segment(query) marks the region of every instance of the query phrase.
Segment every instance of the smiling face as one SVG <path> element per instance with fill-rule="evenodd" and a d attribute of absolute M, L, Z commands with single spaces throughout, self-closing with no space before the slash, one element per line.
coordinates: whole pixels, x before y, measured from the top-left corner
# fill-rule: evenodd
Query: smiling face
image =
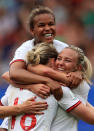
<path fill-rule="evenodd" d="M 78 70 L 79 68 L 77 64 L 78 62 L 78 53 L 75 51 L 71 49 L 67 48 L 63 49 L 63 50 L 58 56 L 56 61 L 56 65 L 57 69 L 61 71 L 69 73 L 67 72 L 69 72 Z"/>
<path fill-rule="evenodd" d="M 36 16 L 35 15 L 34 22 L 34 27 L 35 28 L 31 29 L 31 32 L 33 36 L 35 39 L 35 43 L 43 42 L 52 43 L 54 38 L 55 38 L 56 34 L 56 29 L 54 17 L 50 14 L 44 13 L 46 14 L 40 14 Z"/>

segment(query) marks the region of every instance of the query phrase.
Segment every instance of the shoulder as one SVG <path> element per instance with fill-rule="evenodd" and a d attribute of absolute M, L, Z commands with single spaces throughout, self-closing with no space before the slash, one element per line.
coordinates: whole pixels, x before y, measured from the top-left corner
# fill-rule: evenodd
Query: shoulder
<path fill-rule="evenodd" d="M 59 53 L 60 52 L 64 49 L 64 48 L 68 46 L 68 44 L 60 41 L 58 40 L 53 40 L 53 44 Z"/>
<path fill-rule="evenodd" d="M 63 94 L 63 96 L 59 102 L 58 100 L 59 105 L 68 112 L 75 108 L 75 107 L 80 104 L 81 103 L 79 99 L 76 97 L 75 96 L 69 88 L 67 87 L 62 86 Z M 76 106 L 75 106 L 75 105 L 76 105 Z"/>
<path fill-rule="evenodd" d="M 86 82 L 88 81 L 83 80 L 80 84 L 80 85 L 78 86 L 83 87 L 86 89 L 86 88 L 89 89 L 90 89 L 90 85 Z"/>
<path fill-rule="evenodd" d="M 53 40 L 54 44 L 58 44 L 66 46 L 68 46 L 68 44 L 58 40 L 55 39 Z"/>
<path fill-rule="evenodd" d="M 84 79 L 77 88 L 78 88 L 80 95 L 85 96 L 87 97 L 90 89 L 90 86 Z M 85 99 L 87 99 L 86 97 Z"/>
<path fill-rule="evenodd" d="M 16 49 L 18 50 L 25 49 L 33 47 L 33 41 L 35 40 L 31 39 L 33 40 L 29 40 L 23 43 L 22 44 L 21 46 Z"/>

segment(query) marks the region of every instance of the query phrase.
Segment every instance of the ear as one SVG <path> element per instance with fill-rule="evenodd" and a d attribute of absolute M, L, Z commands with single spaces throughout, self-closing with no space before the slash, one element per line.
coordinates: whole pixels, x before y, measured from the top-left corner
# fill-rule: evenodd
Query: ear
<path fill-rule="evenodd" d="M 82 65 L 79 65 L 78 68 L 79 71 L 82 71 Z"/>
<path fill-rule="evenodd" d="M 34 34 L 33 29 L 30 29 L 30 34 L 31 32 L 32 37 L 34 37 Z"/>
<path fill-rule="evenodd" d="M 50 61 L 51 59 L 50 63 L 51 61 L 51 67 L 54 68 L 55 66 L 55 58 L 51 58 Z"/>

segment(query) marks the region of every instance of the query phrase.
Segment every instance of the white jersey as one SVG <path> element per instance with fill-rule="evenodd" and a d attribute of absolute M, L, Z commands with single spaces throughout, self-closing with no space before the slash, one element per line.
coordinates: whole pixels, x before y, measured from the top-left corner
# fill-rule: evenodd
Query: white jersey
<path fill-rule="evenodd" d="M 74 106 L 73 106 L 66 111 L 62 108 L 62 103 L 64 104 L 63 98 L 59 103 L 60 106 L 58 108 L 57 113 L 51 127 L 51 131 L 56 131 L 54 130 L 59 131 L 64 131 L 62 130 L 66 131 L 70 131 L 68 130 L 73 131 L 77 131 L 78 127 L 78 121 L 74 116 L 69 113 L 67 113 L 68 112 L 72 110 L 73 108 L 74 110 Z M 87 83 L 88 82 L 84 81 L 77 87 L 78 88 L 72 89 L 72 93 L 73 92 L 75 97 L 74 98 L 76 97 L 80 99 L 78 100 L 80 100 L 85 104 L 87 100 L 88 95 L 90 87 Z M 67 93 L 68 88 L 66 91 Z M 69 103 L 71 102 L 70 100 Z"/>
<path fill-rule="evenodd" d="M 56 113 L 57 109 L 57 102 L 54 98 L 52 94 L 51 96 L 49 96 L 46 100 L 39 97 L 36 98 L 36 101 L 47 101 L 48 105 L 48 109 L 44 111 L 44 115 L 37 115 L 25 114 L 19 115 L 15 117 L 10 117 L 9 125 L 9 129 L 7 130 L 12 131 L 19 131 L 17 130 L 21 131 L 25 130 L 34 131 L 50 131 L 50 127 Z M 36 95 L 30 91 L 23 89 L 21 89 L 13 87 L 12 86 L 11 93 L 8 100 L 9 104 L 10 105 L 14 105 L 23 103 L 24 101 Z"/>

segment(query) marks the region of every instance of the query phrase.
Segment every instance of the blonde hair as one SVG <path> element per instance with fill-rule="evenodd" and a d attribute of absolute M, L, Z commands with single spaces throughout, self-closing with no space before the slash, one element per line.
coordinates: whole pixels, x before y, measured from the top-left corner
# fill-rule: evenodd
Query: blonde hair
<path fill-rule="evenodd" d="M 41 64 L 45 64 L 43 65 L 47 64 L 50 58 L 55 58 L 56 59 L 58 54 L 54 46 L 52 45 L 54 44 L 49 43 L 49 44 L 44 42 L 44 43 L 37 44 L 34 48 L 27 53 L 26 60 L 29 65 L 30 62 L 30 64 L 34 65 Z"/>
<path fill-rule="evenodd" d="M 69 47 L 65 47 L 71 49 L 77 52 L 78 54 L 78 63 L 76 64 L 81 65 L 82 69 L 81 67 L 81 70 L 83 74 L 83 78 L 87 80 L 86 81 L 90 84 L 91 83 L 90 80 L 92 76 L 93 70 L 92 72 L 92 67 L 91 63 L 87 57 L 85 55 L 83 51 L 83 50 L 78 47 L 71 45 L 67 46 Z"/>
<path fill-rule="evenodd" d="M 29 20 L 28 25 L 29 23 L 29 28 L 32 29 L 34 28 L 34 18 L 39 15 L 42 14 L 51 14 L 53 17 L 55 22 L 55 17 L 53 12 L 50 8 L 42 6 L 39 6 L 35 8 L 31 11 L 29 18 Z"/>

